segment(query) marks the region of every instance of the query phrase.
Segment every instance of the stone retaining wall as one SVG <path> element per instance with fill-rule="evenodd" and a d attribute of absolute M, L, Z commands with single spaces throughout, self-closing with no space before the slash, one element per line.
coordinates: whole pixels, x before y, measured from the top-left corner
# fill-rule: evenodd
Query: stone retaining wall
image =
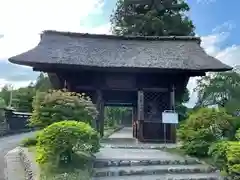
<path fill-rule="evenodd" d="M 28 150 L 27 148 L 18 147 L 14 149 L 10 151 L 9 151 L 5 157 L 6 167 L 5 171 L 5 175 L 7 180 L 39 180 L 39 170 L 32 155 Z"/>

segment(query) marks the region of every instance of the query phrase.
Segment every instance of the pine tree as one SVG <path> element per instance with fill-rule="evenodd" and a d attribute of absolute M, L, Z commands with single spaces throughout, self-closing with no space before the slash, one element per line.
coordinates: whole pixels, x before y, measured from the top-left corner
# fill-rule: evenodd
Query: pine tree
<path fill-rule="evenodd" d="M 190 9 L 187 3 L 183 0 L 118 0 L 115 10 L 111 17 L 112 30 L 114 34 L 119 35 L 130 35 L 153 36 L 168 36 L 172 35 L 177 36 L 181 36 L 194 35 L 194 30 L 195 28 L 192 22 L 186 14 Z"/>

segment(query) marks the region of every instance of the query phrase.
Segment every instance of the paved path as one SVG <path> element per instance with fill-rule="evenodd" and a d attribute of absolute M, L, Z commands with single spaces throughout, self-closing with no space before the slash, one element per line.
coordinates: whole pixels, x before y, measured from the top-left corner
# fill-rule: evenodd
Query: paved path
<path fill-rule="evenodd" d="M 0 180 L 4 180 L 4 170 L 5 166 L 4 157 L 8 151 L 9 151 L 18 146 L 22 139 L 27 138 L 25 137 L 30 137 L 34 135 L 34 132 L 30 132 L 28 133 L 24 133 L 16 135 L 9 136 L 0 138 Z"/>

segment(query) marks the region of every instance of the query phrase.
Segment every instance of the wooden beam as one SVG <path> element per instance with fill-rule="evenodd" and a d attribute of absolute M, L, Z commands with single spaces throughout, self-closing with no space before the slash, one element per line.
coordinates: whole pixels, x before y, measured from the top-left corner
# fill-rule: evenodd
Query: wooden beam
<path fill-rule="evenodd" d="M 167 88 L 142 88 L 143 91 L 147 91 L 158 92 L 166 92 L 170 90 Z"/>

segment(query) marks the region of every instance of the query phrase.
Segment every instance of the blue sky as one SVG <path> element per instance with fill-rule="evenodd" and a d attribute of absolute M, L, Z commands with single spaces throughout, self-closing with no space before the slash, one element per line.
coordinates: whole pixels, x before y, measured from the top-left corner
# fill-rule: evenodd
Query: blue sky
<path fill-rule="evenodd" d="M 30 68 L 9 64 L 7 59 L 12 56 L 26 51 L 37 45 L 40 39 L 39 34 L 44 30 L 48 29 L 64 31 L 83 32 L 105 34 L 110 34 L 110 27 L 109 18 L 115 6 L 117 0 L 89 0 L 87 1 L 79 0 L 1 0 L 0 13 L 0 87 L 7 83 L 11 83 L 16 87 L 24 86 L 35 79 L 39 75 Z M 208 54 L 217 58 L 225 63 L 233 66 L 240 65 L 240 37 L 238 32 L 240 32 L 240 23 L 238 17 L 240 14 L 239 10 L 240 4 L 240 0 L 231 0 L 231 3 L 226 4 L 226 1 L 220 0 L 187 0 L 191 9 L 189 13 L 190 17 L 193 21 L 196 27 L 196 32 L 202 39 L 202 46 Z M 189 104 L 192 105 L 196 100 L 196 93 L 192 93 L 192 89 L 196 86 L 196 79 L 192 78 L 188 85 L 191 92 L 191 100 Z"/>

